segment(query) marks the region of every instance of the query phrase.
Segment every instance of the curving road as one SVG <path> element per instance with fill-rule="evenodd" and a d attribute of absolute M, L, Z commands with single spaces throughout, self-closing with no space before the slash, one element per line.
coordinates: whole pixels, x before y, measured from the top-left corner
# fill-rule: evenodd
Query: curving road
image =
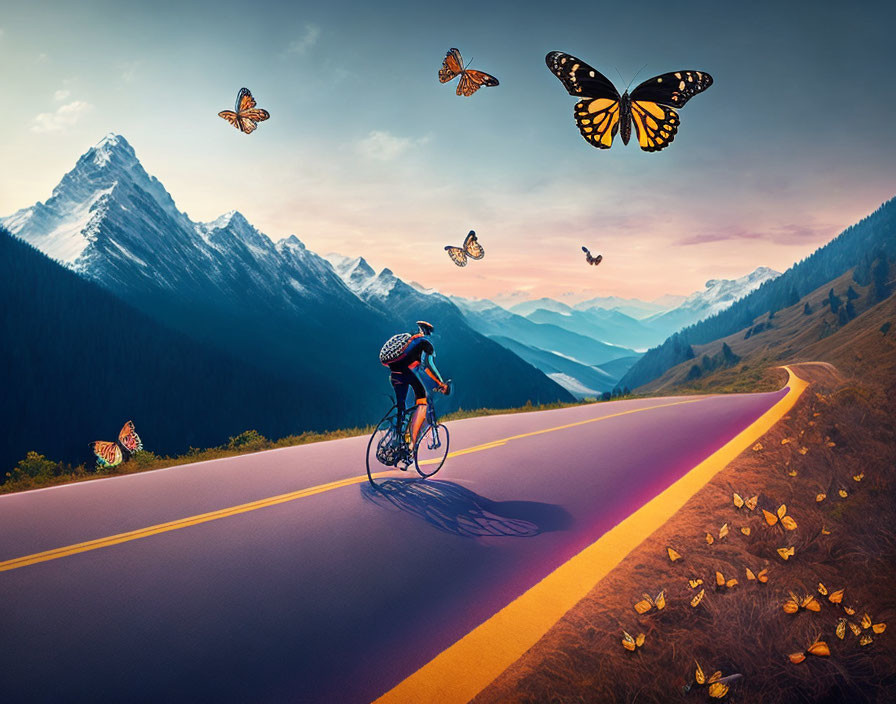
<path fill-rule="evenodd" d="M 545 412 L 476 418 L 450 423 L 452 455 L 438 476 L 423 482 L 397 470 L 382 480 L 381 491 L 373 491 L 362 476 L 366 438 L 353 438 L 0 497 L 0 691 L 4 702 L 85 701 L 144 702 L 366 702 L 388 691 L 586 547 L 746 428 L 784 396 L 784 390 L 774 393 L 619 401 Z"/>

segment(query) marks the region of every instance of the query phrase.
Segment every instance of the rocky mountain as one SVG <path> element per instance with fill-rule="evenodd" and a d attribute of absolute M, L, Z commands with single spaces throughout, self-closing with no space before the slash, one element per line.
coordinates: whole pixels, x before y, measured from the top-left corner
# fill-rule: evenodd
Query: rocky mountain
<path fill-rule="evenodd" d="M 0 481 L 32 449 L 60 462 L 94 464 L 87 442 L 100 439 L 113 440 L 125 421 L 133 420 L 147 450 L 160 454 L 182 453 L 189 448 L 219 445 L 251 428 L 272 439 L 287 436 L 309 420 L 306 409 L 296 402 L 305 390 L 275 374 L 215 350 L 159 323 L 99 286 L 65 268 L 0 228 L 0 325 L 5 343 L 0 347 L 3 392 L 0 396 L 0 414 L 4 419 L 0 433 Z"/>
<path fill-rule="evenodd" d="M 345 284 L 332 266 L 293 235 L 275 243 L 234 210 L 209 223 L 195 222 L 179 209 L 159 181 L 145 172 L 126 138 L 110 134 L 85 153 L 57 185 L 49 199 L 0 220 L 16 236 L 155 319 L 206 344 L 280 376 L 298 389 L 296 431 L 368 424 L 384 402 L 380 395 L 364 390 L 384 387 L 384 374 L 376 356 L 383 341 L 398 329 L 405 329 L 422 315 L 411 306 L 403 308 L 372 305 Z M 472 397 L 462 393 L 444 405 L 446 409 L 461 403 L 504 407 L 532 401 L 568 400 L 570 395 L 538 371 L 496 344 L 480 338 L 456 312 L 446 330 L 462 326 L 461 337 L 481 343 L 481 358 L 444 355 L 459 380 L 484 368 L 514 367 L 518 374 L 512 387 L 481 378 Z"/>

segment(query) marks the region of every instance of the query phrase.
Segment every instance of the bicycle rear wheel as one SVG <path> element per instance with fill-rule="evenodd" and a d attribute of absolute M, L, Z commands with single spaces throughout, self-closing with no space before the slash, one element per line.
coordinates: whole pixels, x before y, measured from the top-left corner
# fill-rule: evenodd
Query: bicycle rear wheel
<path fill-rule="evenodd" d="M 367 448 L 366 461 L 368 480 L 375 488 L 374 474 L 383 471 L 394 468 L 397 464 L 396 421 L 396 416 L 394 412 L 389 412 L 380 422 L 371 435 Z"/>
<path fill-rule="evenodd" d="M 414 461 L 417 472 L 424 478 L 434 475 L 442 466 L 447 456 L 449 447 L 449 433 L 445 425 L 440 423 L 436 425 L 428 425 L 421 434 L 417 441 L 414 452 Z"/>

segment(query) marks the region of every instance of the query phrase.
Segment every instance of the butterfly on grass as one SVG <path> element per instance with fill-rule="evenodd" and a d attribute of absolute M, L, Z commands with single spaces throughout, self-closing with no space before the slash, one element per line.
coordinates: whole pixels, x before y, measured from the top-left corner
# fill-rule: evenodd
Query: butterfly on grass
<path fill-rule="evenodd" d="M 749 568 L 745 568 L 746 572 L 746 576 L 749 581 L 757 581 L 764 584 L 768 582 L 768 568 L 764 568 L 757 573 L 755 573 Z"/>
<path fill-rule="evenodd" d="M 499 86 L 498 78 L 484 72 L 465 68 L 459 49 L 451 48 L 447 53 L 438 75 L 440 82 L 445 83 L 460 75 L 460 78 L 456 91 L 457 96 L 470 96 L 483 86 L 490 87 Z"/>
<path fill-rule="evenodd" d="M 257 127 L 257 123 L 269 119 L 270 115 L 266 110 L 255 107 L 256 103 L 249 89 L 244 87 L 240 89 L 236 99 L 234 111 L 224 110 L 217 114 L 245 134 L 251 134 Z"/>
<path fill-rule="evenodd" d="M 582 251 L 585 253 L 587 264 L 595 266 L 600 264 L 602 260 L 602 255 L 592 256 L 591 252 L 584 246 L 582 246 Z"/>
<path fill-rule="evenodd" d="M 798 527 L 796 521 L 789 515 L 787 515 L 787 508 L 785 504 L 781 504 L 774 514 L 763 509 L 762 512 L 767 524 L 773 526 L 780 522 L 783 527 L 787 530 L 794 530 Z"/>
<path fill-rule="evenodd" d="M 695 683 L 700 686 L 707 685 L 707 692 L 710 698 L 724 698 L 728 692 L 730 683 L 743 676 L 739 673 L 723 677 L 721 671 L 717 671 L 707 677 L 698 662 L 695 660 L 696 667 L 695 674 Z M 685 692 L 690 691 L 690 684 L 685 688 Z"/>
<path fill-rule="evenodd" d="M 788 656 L 791 662 L 795 664 L 801 663 L 806 659 L 806 655 L 810 654 L 821 657 L 826 657 L 830 656 L 830 650 L 826 642 L 817 639 L 807 647 L 805 652 L 801 652 L 793 653 Z"/>
<path fill-rule="evenodd" d="M 582 99 L 575 105 L 574 114 L 577 125 L 584 139 L 593 146 L 602 149 L 609 149 L 618 131 L 624 144 L 629 144 L 633 122 L 641 149 L 650 152 L 662 150 L 672 142 L 679 128 L 680 118 L 675 108 L 682 108 L 689 99 L 711 86 L 714 80 L 708 73 L 692 70 L 684 70 L 655 76 L 637 86 L 629 95 L 628 89 L 622 95 L 604 75 L 578 58 L 560 51 L 547 53 L 546 63 L 551 72 L 561 81 L 571 96 Z"/>
<path fill-rule="evenodd" d="M 665 590 L 662 590 L 655 598 L 651 598 L 648 594 L 644 593 L 642 595 L 642 600 L 634 604 L 634 608 L 638 614 L 642 615 L 650 611 L 655 608 L 659 611 L 663 610 L 666 605 Z"/>
<path fill-rule="evenodd" d="M 136 452 L 143 449 L 143 444 L 136 432 L 133 422 L 129 420 L 124 425 L 121 430 L 117 441 L 95 441 L 89 445 L 97 458 L 97 465 L 102 468 L 108 468 L 117 466 Z"/>
<path fill-rule="evenodd" d="M 790 614 L 795 614 L 801 609 L 805 609 L 814 612 L 819 612 L 821 609 L 821 605 L 814 595 L 808 594 L 802 597 L 798 596 L 790 591 L 788 600 L 782 605 L 784 612 Z"/>
<path fill-rule="evenodd" d="M 743 508 L 745 507 L 752 512 L 756 507 L 758 502 L 758 494 L 748 499 L 744 499 L 739 493 L 733 492 L 733 502 L 736 508 Z"/>
<path fill-rule="evenodd" d="M 639 636 L 634 637 L 626 631 L 623 630 L 622 646 L 629 651 L 634 651 L 644 645 L 646 637 L 645 633 L 639 633 Z"/>
<path fill-rule="evenodd" d="M 466 266 L 468 258 L 475 260 L 481 260 L 484 256 L 484 248 L 480 245 L 475 233 L 472 229 L 466 237 L 462 247 L 448 246 L 444 248 L 448 253 L 451 259 L 457 266 L 461 267 Z"/>

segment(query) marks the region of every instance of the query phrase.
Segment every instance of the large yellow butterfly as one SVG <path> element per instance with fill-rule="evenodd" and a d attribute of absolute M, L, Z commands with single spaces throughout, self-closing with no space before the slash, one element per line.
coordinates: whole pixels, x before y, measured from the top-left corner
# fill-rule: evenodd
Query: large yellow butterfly
<path fill-rule="evenodd" d="M 575 120 L 584 139 L 593 146 L 602 149 L 610 148 L 615 135 L 620 132 L 623 143 L 627 145 L 631 136 L 631 126 L 633 122 L 641 149 L 650 152 L 662 150 L 672 142 L 678 130 L 680 119 L 675 108 L 682 108 L 690 98 L 712 86 L 713 80 L 710 75 L 700 71 L 686 70 L 659 75 L 640 84 L 630 93 L 626 90 L 622 96 L 605 76 L 578 58 L 563 52 L 554 51 L 547 54 L 546 63 L 551 72 L 559 79 L 570 94 L 581 99 L 574 107 Z"/>
<path fill-rule="evenodd" d="M 469 97 L 482 86 L 491 87 L 499 85 L 499 81 L 493 76 L 484 72 L 465 68 L 459 49 L 451 48 L 447 53 L 438 75 L 440 82 L 445 83 L 460 75 L 460 79 L 456 91 L 456 95 Z"/>
<path fill-rule="evenodd" d="M 236 101 L 234 111 L 224 110 L 217 114 L 244 133 L 249 134 L 255 130 L 258 122 L 269 119 L 270 115 L 266 110 L 255 107 L 256 103 L 250 91 L 245 87 L 240 89 Z"/>
<path fill-rule="evenodd" d="M 451 246 L 445 246 L 445 249 L 454 263 L 460 267 L 466 266 L 468 257 L 474 260 L 481 260 L 484 256 L 484 248 L 480 245 L 475 233 L 472 229 L 465 238 L 462 248 Z"/>
<path fill-rule="evenodd" d="M 105 468 L 114 467 L 122 463 L 122 461 L 143 448 L 142 441 L 136 433 L 134 424 L 130 420 L 125 423 L 120 432 L 117 442 L 101 441 L 95 441 L 89 445 L 97 458 L 97 466 Z"/>

